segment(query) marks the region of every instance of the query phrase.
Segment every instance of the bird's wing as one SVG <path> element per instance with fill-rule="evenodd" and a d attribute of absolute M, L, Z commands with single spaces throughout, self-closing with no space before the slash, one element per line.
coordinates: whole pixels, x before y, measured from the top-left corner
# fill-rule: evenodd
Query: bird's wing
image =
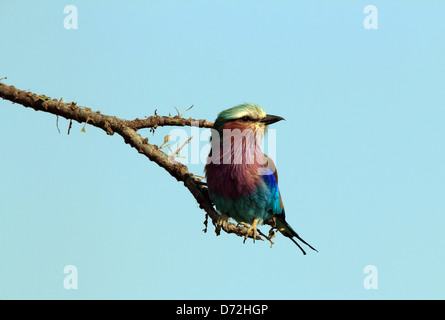
<path fill-rule="evenodd" d="M 274 163 L 272 159 L 265 154 L 264 154 L 266 161 L 267 161 L 265 165 L 267 169 L 267 174 L 262 176 L 263 180 L 268 188 L 270 192 L 270 197 L 268 205 L 267 210 L 270 210 L 272 214 L 277 215 L 282 215 L 283 219 L 285 214 L 284 207 L 281 196 L 278 186 L 278 176 L 276 168 Z"/>
<path fill-rule="evenodd" d="M 267 161 L 266 165 L 268 169 L 268 175 L 264 175 L 263 178 L 270 191 L 271 195 L 271 201 L 269 204 L 269 211 L 272 207 L 272 211 L 275 215 L 276 219 L 276 226 L 279 231 L 285 236 L 291 239 L 300 249 L 305 255 L 306 253 L 303 249 L 297 242 L 294 237 L 301 241 L 312 249 L 318 251 L 300 237 L 285 220 L 285 212 L 280 193 L 278 189 L 278 176 L 276 168 L 274 163 L 271 158 L 264 154 Z"/>

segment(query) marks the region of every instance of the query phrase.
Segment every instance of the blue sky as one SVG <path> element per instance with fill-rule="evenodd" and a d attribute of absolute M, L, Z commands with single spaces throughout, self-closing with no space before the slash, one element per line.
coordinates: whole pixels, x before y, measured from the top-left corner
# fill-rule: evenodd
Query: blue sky
<path fill-rule="evenodd" d="M 0 159 L 0 299 L 444 299 L 445 225 L 445 125 L 443 78 L 445 72 L 444 3 L 437 1 L 141 1 L 126 3 L 115 1 L 13 1 L 0 4 L 0 25 L 3 31 L 0 55 L 0 77 L 9 77 L 3 82 L 21 89 L 68 101 L 126 119 L 142 118 L 155 112 L 164 115 L 195 106 L 186 116 L 213 121 L 219 111 L 246 101 L 260 104 L 267 112 L 287 119 L 274 125 L 277 136 L 277 164 L 288 223 L 304 238 L 320 251 L 303 256 L 289 239 L 278 236 L 272 249 L 264 242 L 253 243 L 225 233 L 216 238 L 212 227 L 203 234 L 204 213 L 184 186 L 116 137 L 89 126 L 81 133 L 82 125 L 75 123 L 67 136 L 68 121 L 59 118 L 59 135 L 55 117 L 0 100 L 0 143 L 2 151 Z M 378 8 L 378 30 L 364 29 L 364 6 L 371 4 Z M 64 7 L 70 3 L 78 9 L 78 30 L 64 29 Z M 67 290 L 63 285 L 66 265 L 75 265 L 78 271 L 78 289 Z M 367 289 L 363 286 L 366 265 L 374 265 L 378 271 L 378 289 Z M 159 128 L 154 135 L 143 129 L 140 133 L 159 145 L 172 128 Z M 203 163 L 190 165 L 191 172 L 203 175 Z"/>

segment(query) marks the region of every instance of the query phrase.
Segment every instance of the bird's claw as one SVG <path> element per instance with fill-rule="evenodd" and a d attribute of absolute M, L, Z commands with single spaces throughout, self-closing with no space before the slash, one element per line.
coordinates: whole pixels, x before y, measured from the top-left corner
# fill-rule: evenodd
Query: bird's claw
<path fill-rule="evenodd" d="M 258 222 L 258 219 L 255 219 L 252 224 L 253 225 L 246 224 L 248 223 L 241 222 L 242 225 L 247 228 L 247 229 L 245 234 L 243 243 L 245 243 L 245 242 L 249 236 L 250 233 L 253 232 L 253 242 L 255 242 L 255 240 L 257 237 L 257 230 L 256 226 Z"/>
<path fill-rule="evenodd" d="M 226 214 L 221 214 L 218 218 L 216 225 L 216 230 L 215 230 L 217 235 L 221 234 L 220 233 L 221 227 L 224 228 L 225 228 L 228 223 L 228 221 L 230 217 Z"/>

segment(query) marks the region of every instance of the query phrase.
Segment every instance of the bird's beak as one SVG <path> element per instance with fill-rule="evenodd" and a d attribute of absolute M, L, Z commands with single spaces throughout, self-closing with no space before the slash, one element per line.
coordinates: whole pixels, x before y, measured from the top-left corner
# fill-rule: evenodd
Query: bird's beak
<path fill-rule="evenodd" d="M 265 118 L 261 119 L 261 122 L 265 124 L 265 125 L 269 125 L 282 120 L 286 120 L 283 117 L 272 115 L 267 114 Z"/>

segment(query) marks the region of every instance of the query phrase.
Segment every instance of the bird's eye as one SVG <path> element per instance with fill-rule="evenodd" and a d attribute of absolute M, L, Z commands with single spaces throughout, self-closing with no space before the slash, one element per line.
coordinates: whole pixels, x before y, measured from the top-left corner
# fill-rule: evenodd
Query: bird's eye
<path fill-rule="evenodd" d="M 245 116 L 240 119 L 243 121 L 249 121 L 250 119 L 250 117 L 246 116 Z"/>

